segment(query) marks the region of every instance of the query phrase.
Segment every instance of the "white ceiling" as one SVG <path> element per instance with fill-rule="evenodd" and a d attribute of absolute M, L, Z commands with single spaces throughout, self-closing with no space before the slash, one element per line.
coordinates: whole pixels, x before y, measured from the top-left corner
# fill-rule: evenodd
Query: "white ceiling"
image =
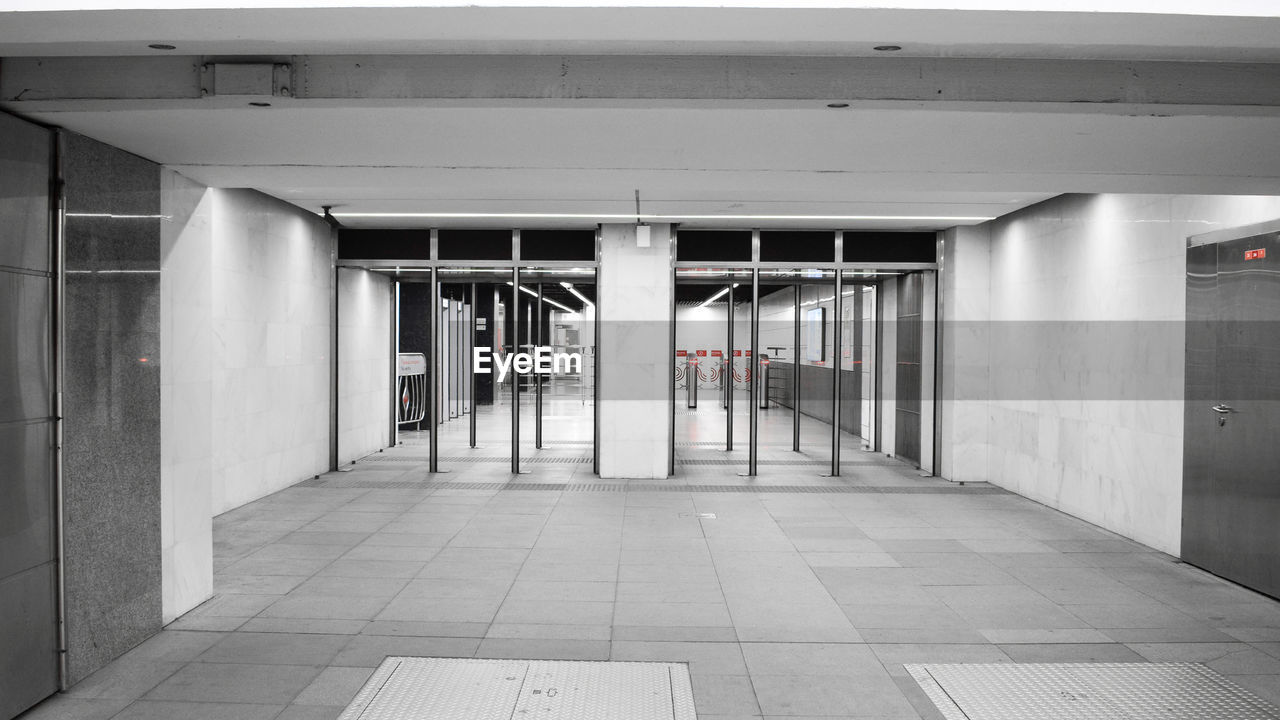
<path fill-rule="evenodd" d="M 332 107 L 283 101 L 270 108 L 131 108 L 39 112 L 33 118 L 85 134 L 167 165 L 211 186 L 256 188 L 314 211 L 324 204 L 355 212 L 432 212 L 631 213 L 639 189 L 645 214 L 997 216 L 1056 194 L 1070 192 L 1280 194 L 1280 118 L 1265 109 L 1238 113 L 1087 111 L 1010 104 L 1004 109 L 939 109 L 931 103 L 892 103 L 836 110 L 813 102 L 640 105 L 438 102 Z M 867 54 L 870 43 L 896 42 L 914 54 L 1058 57 L 1154 57 L 1280 61 L 1280 19 L 1069 13 L 657 8 L 471 8 L 445 8 L 0 14 L 0 54 L 136 54 L 148 42 L 174 42 L 182 54 L 362 52 L 715 52 Z M 958 224 L 943 220 L 780 223 L 811 226 L 934 228 Z M 404 220 L 364 220 L 349 224 L 406 225 Z M 769 226 L 770 222 L 703 222 L 696 224 Z M 470 220 L 429 224 L 479 225 Z"/>
<path fill-rule="evenodd" d="M 57 12 L 0 12 L 0 56 L 103 55 L 154 54 L 148 43 L 173 43 L 182 54 L 448 53 L 870 55 L 873 46 L 889 43 L 902 46 L 904 55 L 958 57 L 1120 58 L 1134 59 L 1280 61 L 1280 3 L 1270 0 L 1078 0 L 1068 3 L 1031 0 L 873 1 L 854 2 L 685 0 L 678 2 L 580 3 L 599 7 L 529 7 L 553 3 L 475 1 L 418 3 L 407 0 L 330 1 L 232 0 L 168 3 L 151 0 L 5 0 L 5 6 L 55 10 L 64 8 L 197 6 L 203 9 L 146 9 Z"/>

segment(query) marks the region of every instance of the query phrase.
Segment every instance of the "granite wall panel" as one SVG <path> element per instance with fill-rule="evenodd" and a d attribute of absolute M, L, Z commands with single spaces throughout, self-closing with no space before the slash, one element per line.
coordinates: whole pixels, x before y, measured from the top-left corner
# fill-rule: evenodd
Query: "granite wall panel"
<path fill-rule="evenodd" d="M 63 172 L 66 188 L 66 256 L 64 444 L 66 620 L 69 679 L 75 683 L 161 628 L 160 355 L 160 168 L 155 164 L 73 133 L 63 133 Z"/>

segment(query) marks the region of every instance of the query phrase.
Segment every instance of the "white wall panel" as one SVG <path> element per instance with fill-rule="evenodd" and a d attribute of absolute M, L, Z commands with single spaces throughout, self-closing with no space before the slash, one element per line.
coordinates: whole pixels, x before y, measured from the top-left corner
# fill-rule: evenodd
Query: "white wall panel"
<path fill-rule="evenodd" d="M 213 384 L 214 457 L 213 512 L 217 515 L 328 469 L 330 386 L 330 338 L 332 271 L 332 242 L 329 228 L 322 220 L 278 200 L 250 190 L 214 190 L 213 271 Z"/>
<path fill-rule="evenodd" d="M 947 309 L 945 380 L 949 408 L 944 426 L 944 474 L 955 480 L 989 479 L 997 484 L 1158 549 L 1177 555 L 1180 548 L 1185 287 L 1185 249 L 1188 235 L 1280 218 L 1280 197 L 1066 195 L 1039 204 L 979 227 L 951 232 L 947 261 L 953 267 Z"/>
<path fill-rule="evenodd" d="M 389 279 L 376 273 L 354 268 L 341 268 L 338 275 L 339 335 L 339 462 L 346 464 L 391 445 L 390 420 L 392 387 L 391 366 L 391 288 Z"/>

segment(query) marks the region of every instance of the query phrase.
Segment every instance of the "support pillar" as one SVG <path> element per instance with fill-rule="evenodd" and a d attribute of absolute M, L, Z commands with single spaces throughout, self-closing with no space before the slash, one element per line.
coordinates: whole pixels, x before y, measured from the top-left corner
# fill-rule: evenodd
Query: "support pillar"
<path fill-rule="evenodd" d="M 649 244 L 638 244 L 635 224 L 609 224 L 601 227 L 601 261 L 597 308 L 600 319 L 597 341 L 599 382 L 598 399 L 601 432 L 597 449 L 600 460 L 599 473 L 602 478 L 667 478 L 671 436 L 672 401 L 668 375 L 671 325 L 671 298 L 674 291 L 670 262 L 672 225 L 652 224 Z"/>

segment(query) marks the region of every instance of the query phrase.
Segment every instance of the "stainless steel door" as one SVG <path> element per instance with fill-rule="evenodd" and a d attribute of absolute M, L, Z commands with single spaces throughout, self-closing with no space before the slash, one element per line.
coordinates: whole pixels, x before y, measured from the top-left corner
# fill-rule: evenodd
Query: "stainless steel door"
<path fill-rule="evenodd" d="M 1182 555 L 1185 560 L 1221 576 L 1270 595 L 1280 597 L 1280 421 L 1280 233 L 1270 233 L 1189 248 L 1188 261 L 1185 430 Z"/>
<path fill-rule="evenodd" d="M 52 281 L 49 224 L 50 135 L 47 131 L 0 113 L 0 719 L 12 718 L 57 690 L 56 581 L 54 526 L 52 347 L 51 297 Z"/>

